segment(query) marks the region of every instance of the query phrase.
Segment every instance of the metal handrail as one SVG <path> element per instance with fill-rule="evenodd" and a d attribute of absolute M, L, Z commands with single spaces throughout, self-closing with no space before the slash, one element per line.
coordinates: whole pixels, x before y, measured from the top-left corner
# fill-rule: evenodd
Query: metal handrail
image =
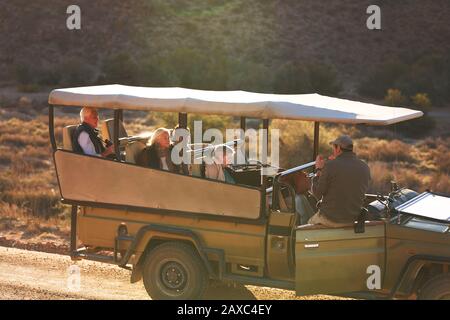
<path fill-rule="evenodd" d="M 286 170 L 277 174 L 277 177 L 285 176 L 298 171 L 302 170 L 307 169 L 314 166 L 315 165 L 315 161 L 313 161 L 308 163 L 289 169 Z"/>

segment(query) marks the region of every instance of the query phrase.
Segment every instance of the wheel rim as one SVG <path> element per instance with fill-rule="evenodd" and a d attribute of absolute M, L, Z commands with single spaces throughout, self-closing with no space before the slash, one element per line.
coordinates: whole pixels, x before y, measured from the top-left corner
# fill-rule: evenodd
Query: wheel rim
<path fill-rule="evenodd" d="M 180 263 L 173 261 L 164 264 L 161 269 L 160 276 L 162 285 L 168 290 L 176 292 L 182 291 L 186 287 L 187 281 L 187 271 Z"/>

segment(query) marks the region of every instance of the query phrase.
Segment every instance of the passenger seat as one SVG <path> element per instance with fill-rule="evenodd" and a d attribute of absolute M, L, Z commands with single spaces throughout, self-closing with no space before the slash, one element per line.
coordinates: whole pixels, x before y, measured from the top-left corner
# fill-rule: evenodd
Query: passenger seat
<path fill-rule="evenodd" d="M 72 136 L 74 132 L 77 127 L 77 125 L 70 125 L 63 128 L 63 148 L 64 150 L 73 151 L 72 138 Z"/>
<path fill-rule="evenodd" d="M 114 119 L 107 119 L 102 123 L 101 128 L 101 132 L 103 140 L 109 139 L 108 140 L 112 142 L 113 142 L 114 136 L 113 134 L 114 130 Z M 121 138 L 128 137 L 128 135 L 126 131 L 122 121 L 119 121 L 119 136 L 118 134 L 119 139 Z"/>

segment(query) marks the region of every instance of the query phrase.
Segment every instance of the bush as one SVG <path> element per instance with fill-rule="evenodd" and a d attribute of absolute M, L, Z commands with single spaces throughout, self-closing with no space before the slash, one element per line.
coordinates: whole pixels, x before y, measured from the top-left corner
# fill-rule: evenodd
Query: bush
<path fill-rule="evenodd" d="M 430 96 L 432 100 L 438 103 L 445 103 L 450 97 L 450 57 L 431 54 L 418 59 L 397 82 L 398 87 L 402 89 L 407 95 L 412 95 L 418 92 L 427 92 Z"/>
<path fill-rule="evenodd" d="M 267 67 L 260 63 L 251 62 L 245 61 L 235 60 L 229 63 L 230 71 L 231 76 L 229 78 L 228 89 L 233 90 L 244 90 L 256 92 L 273 92 L 272 83 L 271 70 Z"/>
<path fill-rule="evenodd" d="M 17 87 L 18 91 L 24 93 L 35 93 L 40 91 L 41 89 L 39 85 L 37 84 L 22 84 Z"/>
<path fill-rule="evenodd" d="M 19 85 L 23 86 L 31 84 L 35 81 L 35 77 L 34 75 L 35 73 L 29 65 L 24 64 L 20 64 L 15 66 L 15 78 Z"/>
<path fill-rule="evenodd" d="M 428 185 L 427 188 L 433 191 L 440 192 L 448 194 L 450 194 L 450 178 L 448 173 L 437 173 L 432 176 L 431 180 Z"/>
<path fill-rule="evenodd" d="M 432 105 L 431 101 L 426 93 L 418 93 L 410 98 L 413 104 L 413 106 L 424 112 L 429 112 L 432 106 Z"/>
<path fill-rule="evenodd" d="M 65 86 L 80 86 L 92 84 L 93 80 L 93 72 L 89 65 L 81 60 L 73 58 L 62 63 L 58 68 L 59 73 L 60 77 L 60 82 Z"/>
<path fill-rule="evenodd" d="M 427 111 L 431 108 L 431 102 L 429 99 L 427 94 L 421 93 L 412 96 L 412 102 L 415 107 L 423 111 L 425 113 L 422 117 L 400 123 L 395 125 L 400 132 L 406 136 L 413 138 L 419 138 L 423 137 L 427 135 L 434 129 L 436 125 L 435 120 L 427 115 Z M 408 99 L 403 95 L 399 89 L 389 89 L 386 96 L 384 100 L 386 104 L 393 107 L 396 106 L 401 106 L 407 103 Z"/>
<path fill-rule="evenodd" d="M 415 95 L 418 92 L 427 92 L 430 97 L 435 103 L 442 104 L 450 99 L 450 56 L 432 54 L 422 57 L 413 62 L 408 65 L 400 62 L 391 62 L 381 65 L 361 83 L 358 90 L 361 95 L 374 98 L 382 98 L 388 88 L 397 88 L 409 96 Z"/>
<path fill-rule="evenodd" d="M 358 140 L 355 147 L 357 154 L 362 158 L 370 162 L 378 161 L 387 162 L 402 162 L 413 163 L 418 162 L 414 156 L 414 149 L 409 145 L 402 142 L 398 140 L 394 140 L 390 141 L 370 138 L 364 138 Z"/>
<path fill-rule="evenodd" d="M 399 132 L 403 134 L 408 137 L 415 138 L 422 138 L 428 135 L 436 126 L 435 120 L 426 114 L 424 116 L 411 120 L 404 122 L 399 123 L 395 125 Z"/>
<path fill-rule="evenodd" d="M 368 78 L 361 83 L 358 89 L 358 91 L 361 95 L 373 98 L 379 99 L 383 98 L 385 94 L 388 89 L 395 86 L 399 78 L 404 75 L 408 67 L 406 64 L 396 61 L 392 61 L 381 65 L 376 68 L 375 72 L 368 76 Z"/>
<path fill-rule="evenodd" d="M 406 97 L 402 95 L 401 91 L 397 89 L 388 89 L 386 96 L 384 98 L 384 102 L 388 105 L 393 107 L 397 106 L 401 106 L 405 104 L 407 102 L 407 98 Z"/>
<path fill-rule="evenodd" d="M 293 63 L 288 63 L 283 65 L 276 71 L 273 82 L 273 88 L 276 93 L 291 94 L 314 93 L 318 93 L 326 95 L 335 96 L 340 92 L 341 86 L 337 79 L 337 74 L 334 69 L 327 65 L 315 64 L 307 64 L 305 65 Z"/>
<path fill-rule="evenodd" d="M 138 83 L 139 75 L 139 69 L 136 63 L 127 53 L 121 53 L 116 55 L 108 57 L 103 63 L 102 68 L 102 72 L 101 76 L 97 80 L 99 84 L 108 84 L 117 83 L 131 85 Z"/>

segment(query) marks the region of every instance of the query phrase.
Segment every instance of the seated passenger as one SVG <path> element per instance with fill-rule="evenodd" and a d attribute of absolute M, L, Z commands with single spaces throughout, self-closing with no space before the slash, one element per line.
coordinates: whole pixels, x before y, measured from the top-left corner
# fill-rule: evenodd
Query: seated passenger
<path fill-rule="evenodd" d="M 176 172 L 177 168 L 176 167 L 171 160 L 171 156 L 170 131 L 164 128 L 159 128 L 154 132 L 149 140 L 149 144 L 146 149 L 145 148 L 137 160 L 137 164 L 150 167 L 151 168 L 160 169 L 173 172 Z"/>
<path fill-rule="evenodd" d="M 319 210 L 307 223 L 314 224 L 319 224 L 330 227 L 335 227 L 352 226 L 360 214 L 364 201 L 370 178 L 370 170 L 367 164 L 363 161 L 359 159 L 353 151 L 353 144 L 352 139 L 348 136 L 342 136 L 329 143 L 333 146 L 333 154 L 326 164 L 323 157 L 319 155 L 316 160 L 316 168 L 318 175 L 313 179 L 312 190 L 315 197 L 323 200 Z"/>
<path fill-rule="evenodd" d="M 314 211 L 312 211 L 311 207 L 307 199 L 307 193 L 311 186 L 310 180 L 303 171 L 300 171 L 281 177 L 280 182 L 290 185 L 294 188 L 295 192 L 295 205 L 296 211 L 299 216 L 301 225 L 307 224 L 309 219 L 314 215 Z"/>
<path fill-rule="evenodd" d="M 97 110 L 91 107 L 83 107 L 80 112 L 80 117 L 81 123 L 75 130 L 72 136 L 72 141 L 73 151 L 77 153 L 104 157 L 113 156 L 114 148 L 112 144 L 105 146 L 105 142 L 101 138 L 97 129 L 99 118 Z"/>
<path fill-rule="evenodd" d="M 228 164 L 231 163 L 235 152 L 230 146 L 221 145 L 214 148 L 212 160 L 213 163 L 205 165 L 205 177 L 208 178 L 223 181 L 229 183 L 235 183 L 235 181 L 228 171 L 225 169 Z"/>

